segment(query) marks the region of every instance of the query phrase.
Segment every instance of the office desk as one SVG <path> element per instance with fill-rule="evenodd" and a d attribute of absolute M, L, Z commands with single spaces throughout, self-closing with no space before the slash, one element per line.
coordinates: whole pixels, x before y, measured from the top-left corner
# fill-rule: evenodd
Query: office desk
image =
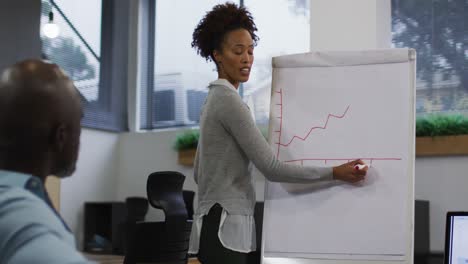
<path fill-rule="evenodd" d="M 89 259 L 98 263 L 103 264 L 122 264 L 124 259 L 124 256 L 116 255 L 108 255 L 96 254 L 92 254 L 84 253 L 85 256 Z M 188 264 L 200 264 L 200 263 L 196 258 L 193 258 L 189 259 Z"/>

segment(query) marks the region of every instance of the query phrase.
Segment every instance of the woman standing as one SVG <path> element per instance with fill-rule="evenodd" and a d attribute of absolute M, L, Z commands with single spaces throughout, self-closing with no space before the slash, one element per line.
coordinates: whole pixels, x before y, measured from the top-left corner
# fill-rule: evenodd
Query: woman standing
<path fill-rule="evenodd" d="M 218 79 L 209 84 L 209 92 L 202 110 L 200 121 L 200 135 L 195 162 L 194 174 L 198 187 L 198 207 L 195 214 L 189 252 L 198 254 L 200 261 L 204 264 L 250 263 L 260 256 L 254 253 L 257 249 L 253 214 L 256 197 L 252 177 L 248 168 L 251 161 L 269 181 L 280 182 L 309 183 L 319 181 L 341 180 L 352 184 L 364 179 L 367 169 L 355 170 L 353 165 L 365 163 L 358 160 L 335 167 L 305 167 L 283 163 L 277 160 L 269 145 L 256 126 L 249 109 L 243 102 L 237 91 L 240 83 L 248 81 L 254 58 L 254 48 L 258 39 L 256 34 L 257 28 L 249 11 L 232 3 L 216 5 L 199 23 L 194 31 L 192 45 L 203 58 L 214 61 L 218 72 Z"/>

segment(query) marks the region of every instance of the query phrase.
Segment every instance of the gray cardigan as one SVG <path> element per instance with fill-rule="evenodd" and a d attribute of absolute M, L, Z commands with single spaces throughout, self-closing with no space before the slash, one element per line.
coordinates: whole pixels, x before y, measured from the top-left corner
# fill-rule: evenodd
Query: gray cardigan
<path fill-rule="evenodd" d="M 229 214 L 252 215 L 256 198 L 252 177 L 249 168 L 250 160 L 268 180 L 274 182 L 306 183 L 321 180 L 332 180 L 332 167 L 308 167 L 284 163 L 276 158 L 270 146 L 257 127 L 252 117 L 248 106 L 244 103 L 234 87 L 227 80 L 219 79 L 209 84 L 209 92 L 202 110 L 200 122 L 200 137 L 195 159 L 194 170 L 195 181 L 198 185 L 198 196 L 199 204 L 196 214 L 206 215 L 213 204 L 219 203 Z"/>

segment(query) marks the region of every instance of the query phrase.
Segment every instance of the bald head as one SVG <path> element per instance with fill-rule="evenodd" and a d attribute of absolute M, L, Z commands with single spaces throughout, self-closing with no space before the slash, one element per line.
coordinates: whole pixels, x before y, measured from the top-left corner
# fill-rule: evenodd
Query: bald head
<path fill-rule="evenodd" d="M 15 170 L 35 174 L 66 176 L 73 172 L 77 156 L 80 131 L 80 123 L 82 112 L 79 95 L 73 83 L 57 65 L 48 63 L 38 60 L 27 60 L 14 65 L 6 69 L 0 76 L 0 168 L 14 167 Z M 22 161 L 23 168 L 16 168 L 15 161 Z M 46 166 L 39 166 L 39 164 L 30 164 L 36 160 L 40 160 Z M 34 172 L 38 167 L 43 167 L 40 171 Z"/>

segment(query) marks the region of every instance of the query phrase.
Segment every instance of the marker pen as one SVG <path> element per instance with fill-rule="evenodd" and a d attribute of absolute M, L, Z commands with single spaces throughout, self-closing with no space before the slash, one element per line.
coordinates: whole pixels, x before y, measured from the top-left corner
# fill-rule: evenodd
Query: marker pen
<path fill-rule="evenodd" d="M 357 170 L 361 170 L 365 168 L 365 167 L 369 167 L 369 165 L 365 164 L 364 165 L 360 164 L 358 164 L 354 166 L 354 169 Z"/>

